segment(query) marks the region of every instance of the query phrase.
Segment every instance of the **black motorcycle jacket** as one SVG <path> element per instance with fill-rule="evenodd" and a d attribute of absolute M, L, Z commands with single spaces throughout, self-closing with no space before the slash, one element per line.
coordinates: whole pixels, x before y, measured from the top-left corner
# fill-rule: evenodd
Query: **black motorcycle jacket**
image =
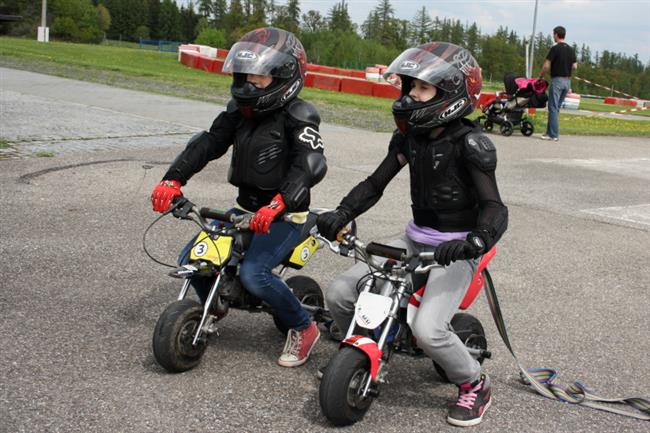
<path fill-rule="evenodd" d="M 496 149 L 490 140 L 470 120 L 460 119 L 447 125 L 440 135 L 434 138 L 427 136 L 404 135 L 397 131 L 393 134 L 387 155 L 375 171 L 368 178 L 357 185 L 342 201 L 340 207 L 352 217 L 356 217 L 370 208 L 380 199 L 386 186 L 405 164 L 409 164 L 413 220 L 417 225 L 432 228 L 442 232 L 470 231 L 481 237 L 487 249 L 495 244 L 507 228 L 507 207 L 502 203 L 498 190 L 494 173 L 496 166 Z"/>
<path fill-rule="evenodd" d="M 320 118 L 316 110 L 311 104 L 296 98 L 281 109 L 264 116 L 247 119 L 240 114 L 234 101 L 229 102 L 226 110 L 215 119 L 209 131 L 204 131 L 192 137 L 184 151 L 173 162 L 163 179 L 178 180 L 183 185 L 209 162 L 222 156 L 233 146 L 232 156 L 227 180 L 239 189 L 237 203 L 246 210 L 255 211 L 269 203 L 276 194 L 281 193 L 289 212 L 307 211 L 310 201 L 309 189 L 322 179 L 327 169 L 319 129 Z"/>

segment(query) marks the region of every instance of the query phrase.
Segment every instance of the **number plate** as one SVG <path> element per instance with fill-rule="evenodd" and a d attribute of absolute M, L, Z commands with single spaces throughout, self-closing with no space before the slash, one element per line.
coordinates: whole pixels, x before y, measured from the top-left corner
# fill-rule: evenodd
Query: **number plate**
<path fill-rule="evenodd" d="M 361 327 L 369 329 L 376 329 L 386 318 L 389 315 L 392 304 L 392 299 L 389 297 L 383 296 L 368 292 L 362 292 L 357 301 L 355 308 L 355 322 Z"/>
<path fill-rule="evenodd" d="M 190 260 L 192 261 L 201 260 L 208 261 L 218 266 L 225 262 L 229 259 L 231 251 L 233 238 L 229 236 L 220 236 L 215 239 L 210 238 L 208 234 L 202 231 L 197 238 L 190 253 Z"/>

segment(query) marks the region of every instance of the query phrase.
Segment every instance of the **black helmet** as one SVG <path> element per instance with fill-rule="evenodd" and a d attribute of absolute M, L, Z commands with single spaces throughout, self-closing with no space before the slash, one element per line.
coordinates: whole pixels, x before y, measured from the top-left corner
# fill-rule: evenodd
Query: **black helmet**
<path fill-rule="evenodd" d="M 454 44 L 441 42 L 431 42 L 415 48 L 407 49 L 391 63 L 383 76 L 391 82 L 391 75 L 396 74 L 401 80 L 401 96 L 393 104 L 392 110 L 396 123 L 401 132 L 424 133 L 431 129 L 467 115 L 477 107 L 482 84 L 481 69 L 469 51 Z M 413 79 L 418 79 L 434 85 L 438 91 L 435 97 L 425 102 L 415 102 L 409 95 Z"/>
<path fill-rule="evenodd" d="M 253 30 L 246 34 L 236 43 L 231 48 L 223 66 L 223 73 L 233 73 L 233 83 L 231 87 L 231 93 L 243 115 L 248 117 L 278 109 L 294 98 L 302 88 L 307 70 L 306 53 L 300 41 L 291 33 L 281 29 L 270 27 Z M 260 89 L 246 81 L 246 74 L 267 75 L 274 77 L 272 83 L 264 89 Z"/>

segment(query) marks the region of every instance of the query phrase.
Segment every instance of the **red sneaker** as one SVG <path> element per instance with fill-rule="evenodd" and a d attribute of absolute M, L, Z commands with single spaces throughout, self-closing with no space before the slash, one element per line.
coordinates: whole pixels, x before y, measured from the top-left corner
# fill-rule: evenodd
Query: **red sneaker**
<path fill-rule="evenodd" d="M 295 367 L 304 364 L 307 360 L 311 351 L 320 337 L 320 333 L 316 323 L 312 321 L 308 327 L 300 331 L 291 328 L 288 333 L 286 343 L 282 353 L 278 360 L 278 364 L 285 367 Z"/>

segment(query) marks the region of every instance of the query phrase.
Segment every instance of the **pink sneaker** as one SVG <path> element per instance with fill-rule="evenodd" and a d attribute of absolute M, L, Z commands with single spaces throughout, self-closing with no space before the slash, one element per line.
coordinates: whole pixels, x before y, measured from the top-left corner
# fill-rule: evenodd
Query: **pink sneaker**
<path fill-rule="evenodd" d="M 320 333 L 316 323 L 312 321 L 308 327 L 300 331 L 294 329 L 290 329 L 287 335 L 286 343 L 282 353 L 278 360 L 278 364 L 285 367 L 296 367 L 304 364 L 307 360 L 311 351 L 320 337 Z"/>

